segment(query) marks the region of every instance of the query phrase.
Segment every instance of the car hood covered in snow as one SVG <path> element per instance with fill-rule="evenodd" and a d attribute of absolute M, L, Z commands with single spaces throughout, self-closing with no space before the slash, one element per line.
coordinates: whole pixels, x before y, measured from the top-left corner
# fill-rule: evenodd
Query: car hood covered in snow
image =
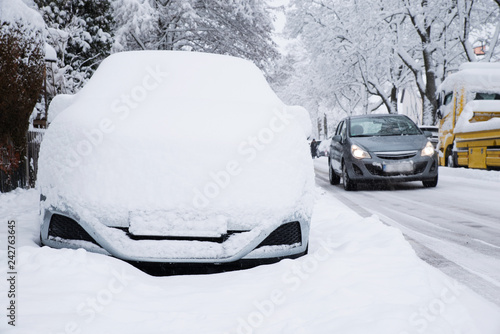
<path fill-rule="evenodd" d="M 308 116 L 303 108 L 285 106 L 270 88 L 259 69 L 248 61 L 226 56 L 188 52 L 159 51 L 120 52 L 105 60 L 88 83 L 56 117 L 47 132 L 41 147 L 38 186 L 46 200 L 44 204 L 83 218 L 92 217 L 109 226 L 128 226 L 130 220 L 141 222 L 152 216 L 175 217 L 170 221 L 210 221 L 215 229 L 222 220 L 228 228 L 243 229 L 270 219 L 278 224 L 292 213 L 307 216 L 311 214 L 314 180 L 306 133 L 310 128 Z"/>

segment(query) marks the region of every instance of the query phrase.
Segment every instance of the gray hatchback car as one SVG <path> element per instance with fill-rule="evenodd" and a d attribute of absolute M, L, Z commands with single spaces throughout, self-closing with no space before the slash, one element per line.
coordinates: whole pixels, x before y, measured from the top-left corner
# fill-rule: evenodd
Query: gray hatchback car
<path fill-rule="evenodd" d="M 413 121 L 404 115 L 365 115 L 361 116 L 351 116 L 344 119 L 338 124 L 335 134 L 332 138 L 329 153 L 329 180 L 332 185 L 339 184 L 342 178 L 344 190 L 355 190 L 358 183 L 383 181 L 388 182 L 422 181 L 424 187 L 435 187 L 438 182 L 438 157 L 433 145 Z"/>

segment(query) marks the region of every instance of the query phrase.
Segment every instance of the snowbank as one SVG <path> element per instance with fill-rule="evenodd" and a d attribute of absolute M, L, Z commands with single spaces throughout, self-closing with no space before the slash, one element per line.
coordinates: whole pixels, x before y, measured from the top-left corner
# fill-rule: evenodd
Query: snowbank
<path fill-rule="evenodd" d="M 321 194 L 313 215 L 309 254 L 297 260 L 286 260 L 276 264 L 235 272 L 195 276 L 151 277 L 117 259 L 80 250 L 41 248 L 37 245 L 38 192 L 18 190 L 0 197 L 0 217 L 2 221 L 15 220 L 17 228 L 18 281 L 16 301 L 18 306 L 16 328 L 7 325 L 5 317 L 0 323 L 0 332 L 7 334 L 56 333 L 116 333 L 125 334 L 170 332 L 175 333 L 276 333 L 411 334 L 415 333 L 442 334 L 462 333 L 473 334 L 496 334 L 500 332 L 500 312 L 498 308 L 419 259 L 397 229 L 386 226 L 376 217 L 362 218 L 329 194 Z M 6 249 L 1 249 L 0 271 L 7 272 Z M 7 240 L 5 224 L 0 233 L 1 240 Z M 7 281 L 2 279 L 0 285 L 5 292 Z"/>

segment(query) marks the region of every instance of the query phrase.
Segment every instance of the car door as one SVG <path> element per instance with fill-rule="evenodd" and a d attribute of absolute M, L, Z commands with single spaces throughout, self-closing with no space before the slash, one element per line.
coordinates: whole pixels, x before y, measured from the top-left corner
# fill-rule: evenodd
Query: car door
<path fill-rule="evenodd" d="M 332 138 L 330 148 L 330 163 L 332 167 L 336 173 L 341 174 L 341 165 L 343 148 L 343 144 L 346 138 L 346 120 L 342 120 L 337 127 L 335 134 Z"/>

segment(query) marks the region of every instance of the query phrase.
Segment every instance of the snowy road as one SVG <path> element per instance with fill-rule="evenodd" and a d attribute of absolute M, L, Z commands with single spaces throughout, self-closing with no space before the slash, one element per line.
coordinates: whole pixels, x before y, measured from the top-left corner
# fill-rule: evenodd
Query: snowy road
<path fill-rule="evenodd" d="M 326 157 L 315 160 L 316 181 L 319 186 L 332 193 L 341 201 L 362 216 L 367 218 L 375 213 L 385 224 L 400 228 L 420 258 L 471 288 L 484 297 L 500 306 L 500 205 L 499 201 L 500 191 L 500 172 L 460 169 L 440 168 L 439 185 L 433 189 L 423 188 L 421 182 L 406 183 L 384 188 L 361 186 L 354 192 L 345 192 L 341 186 L 331 186 L 328 181 L 328 167 Z"/>

